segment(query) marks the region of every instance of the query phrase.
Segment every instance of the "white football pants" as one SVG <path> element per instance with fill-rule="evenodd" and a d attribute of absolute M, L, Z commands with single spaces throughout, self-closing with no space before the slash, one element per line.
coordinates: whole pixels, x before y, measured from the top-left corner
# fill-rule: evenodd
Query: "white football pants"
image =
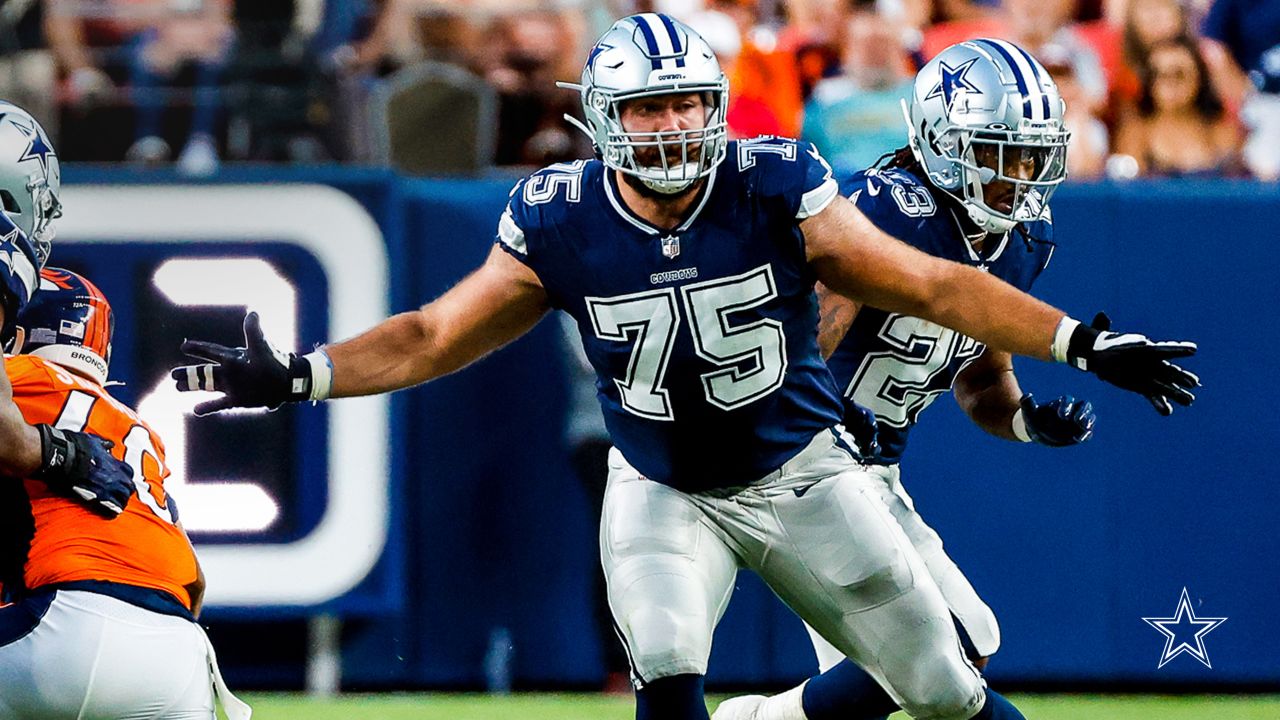
<path fill-rule="evenodd" d="M 108 596 L 90 592 L 59 590 L 38 624 L 28 634 L 0 647 L 0 720 L 214 720 L 216 692 L 231 720 L 248 720 L 249 708 L 226 692 L 206 635 L 199 625 L 188 620 L 147 610 Z"/>
<path fill-rule="evenodd" d="M 959 568 L 944 551 L 941 538 L 923 519 L 915 509 L 913 501 L 900 481 L 899 465 L 867 467 L 883 480 L 880 496 L 898 522 L 921 557 L 951 611 L 968 634 L 978 654 L 984 658 L 995 654 L 1000 644 L 999 628 L 994 613 L 980 597 Z M 806 624 L 817 655 L 820 672 L 824 672 L 843 660 L 844 656 L 811 627 Z"/>
<path fill-rule="evenodd" d="M 945 601 L 916 550 L 880 497 L 885 482 L 836 445 L 834 432 L 824 431 L 783 467 L 749 487 L 720 492 L 684 493 L 642 477 L 615 448 L 610 455 L 610 473 L 601 525 L 601 554 L 612 612 L 626 646 L 638 685 L 668 676 L 706 673 L 713 631 L 730 598 L 738 567 L 753 569 L 799 615 L 845 655 L 861 665 L 912 717 L 924 720 L 963 720 L 975 715 L 984 700 L 984 681 L 964 656 Z"/>

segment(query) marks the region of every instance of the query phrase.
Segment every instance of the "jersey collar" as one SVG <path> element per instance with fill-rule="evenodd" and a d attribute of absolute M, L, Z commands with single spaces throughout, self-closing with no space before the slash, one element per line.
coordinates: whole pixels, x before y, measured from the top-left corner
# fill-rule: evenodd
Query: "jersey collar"
<path fill-rule="evenodd" d="M 961 217 L 954 207 L 947 206 L 949 210 L 957 228 L 970 262 L 976 264 L 987 264 L 994 263 L 1002 255 L 1008 244 L 1013 231 L 1006 232 L 999 236 L 974 228 Z M 984 253 L 979 253 L 974 248 L 974 241 L 984 237 Z M 991 243 L 998 238 L 998 242 L 992 247 Z"/>
<path fill-rule="evenodd" d="M 655 226 L 632 212 L 621 199 L 615 172 L 606 165 L 603 180 L 605 194 L 609 203 L 621 218 L 642 231 L 650 235 L 674 234 L 686 231 L 697 219 L 709 200 L 716 180 L 718 168 L 712 168 L 701 191 L 700 197 L 692 212 L 680 225 L 673 229 L 663 229 Z"/>

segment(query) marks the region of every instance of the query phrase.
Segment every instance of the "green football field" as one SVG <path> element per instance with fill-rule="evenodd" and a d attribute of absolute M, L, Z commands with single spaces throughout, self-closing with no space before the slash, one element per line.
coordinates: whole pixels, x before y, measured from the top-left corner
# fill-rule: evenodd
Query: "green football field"
<path fill-rule="evenodd" d="M 501 697 L 459 694 L 347 695 L 325 700 L 285 694 L 248 694 L 242 698 L 254 705 L 254 720 L 630 720 L 633 716 L 632 698 L 582 694 L 517 694 Z M 1195 695 L 1191 696 L 1111 695 L 1013 695 L 1013 699 L 1030 720 L 1280 720 L 1280 695 L 1270 696 Z M 894 720 L 907 717 L 895 714 Z"/>

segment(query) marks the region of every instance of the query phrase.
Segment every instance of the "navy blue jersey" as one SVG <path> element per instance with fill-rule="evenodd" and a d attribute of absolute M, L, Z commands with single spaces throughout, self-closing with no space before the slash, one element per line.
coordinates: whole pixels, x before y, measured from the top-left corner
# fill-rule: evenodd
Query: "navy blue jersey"
<path fill-rule="evenodd" d="M 828 362 L 847 403 L 855 403 L 876 412 L 882 460 L 896 464 L 904 452 L 909 432 L 923 410 L 941 394 L 950 390 L 957 374 L 984 351 L 984 345 L 968 337 L 925 320 L 864 306 Z M 872 169 L 853 174 L 842 183 L 841 189 L 879 229 L 931 255 L 977 267 L 1026 292 L 1049 262 L 1053 251 L 1051 219 L 1029 223 L 1003 236 L 988 235 L 981 255 L 973 251 L 952 208 L 925 182 L 903 169 Z"/>
<path fill-rule="evenodd" d="M 553 306 L 572 316 L 580 329 L 587 357 L 597 376 L 597 392 L 612 442 L 645 477 L 688 491 L 743 485 L 769 474 L 804 447 L 815 434 L 841 421 L 839 392 L 817 348 L 815 278 L 806 261 L 799 221 L 819 211 L 839 195 L 830 169 L 812 145 L 774 137 L 729 143 L 727 159 L 709 176 L 689 218 L 674 230 L 659 230 L 630 212 L 621 201 L 615 173 L 596 160 L 559 164 L 541 170 L 517 185 L 499 226 L 498 244 L 537 274 Z"/>
<path fill-rule="evenodd" d="M 0 304 L 4 311 L 3 327 L 0 327 L 0 344 L 7 348 L 12 339 L 17 316 L 26 306 L 38 284 L 37 280 L 38 268 L 34 247 L 25 235 L 4 212 L 0 210 Z"/>

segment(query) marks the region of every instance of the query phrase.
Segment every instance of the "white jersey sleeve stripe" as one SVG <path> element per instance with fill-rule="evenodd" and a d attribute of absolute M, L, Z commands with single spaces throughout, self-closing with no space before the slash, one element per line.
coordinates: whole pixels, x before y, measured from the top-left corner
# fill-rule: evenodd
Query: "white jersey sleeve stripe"
<path fill-rule="evenodd" d="M 501 217 L 498 229 L 498 237 L 501 242 L 512 250 L 522 255 L 528 255 L 526 239 L 523 231 L 515 222 L 509 207 Z"/>
<path fill-rule="evenodd" d="M 796 215 L 797 219 L 802 220 L 817 214 L 826 208 L 839 194 L 839 185 L 833 178 L 828 178 L 819 186 L 807 192 L 802 196 L 799 209 Z"/>

